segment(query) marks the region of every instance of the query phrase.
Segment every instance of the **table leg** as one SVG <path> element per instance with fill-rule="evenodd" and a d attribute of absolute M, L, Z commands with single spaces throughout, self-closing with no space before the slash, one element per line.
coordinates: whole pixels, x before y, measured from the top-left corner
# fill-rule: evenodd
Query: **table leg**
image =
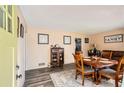
<path fill-rule="evenodd" d="M 99 69 L 98 68 L 94 68 L 94 76 L 95 74 L 94 81 L 97 86 L 100 82 L 99 77 Z"/>

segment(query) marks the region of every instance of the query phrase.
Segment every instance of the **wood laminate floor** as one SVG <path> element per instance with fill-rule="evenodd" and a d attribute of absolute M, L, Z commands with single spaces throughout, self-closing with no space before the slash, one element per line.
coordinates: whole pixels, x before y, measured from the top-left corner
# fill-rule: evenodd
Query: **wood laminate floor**
<path fill-rule="evenodd" d="M 50 74 L 53 73 L 66 70 L 74 69 L 74 64 L 68 64 L 64 65 L 63 69 L 58 67 L 56 68 L 43 68 L 39 69 L 31 70 L 26 71 L 25 76 L 25 82 L 24 87 L 54 87 L 54 85 L 51 79 Z"/>

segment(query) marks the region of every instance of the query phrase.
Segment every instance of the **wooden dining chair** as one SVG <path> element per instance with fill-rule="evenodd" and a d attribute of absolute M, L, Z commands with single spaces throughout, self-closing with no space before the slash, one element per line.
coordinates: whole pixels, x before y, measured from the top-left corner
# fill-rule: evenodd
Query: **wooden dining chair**
<path fill-rule="evenodd" d="M 101 70 L 99 74 L 99 79 L 100 81 L 102 76 L 103 76 L 107 78 L 115 80 L 115 86 L 118 87 L 118 82 L 121 82 L 119 81 L 123 82 L 121 80 L 122 80 L 124 69 L 124 56 L 123 56 L 118 63 L 117 68 L 117 70 L 116 71 L 112 69 L 109 68 Z"/>
<path fill-rule="evenodd" d="M 94 80 L 94 74 L 93 70 L 89 70 L 85 71 L 87 70 L 84 68 L 83 60 L 83 56 L 80 54 L 72 54 L 74 58 L 75 62 L 76 69 L 76 73 L 75 78 L 76 80 L 78 75 L 82 75 L 82 85 L 84 85 L 84 76 L 87 75 L 91 75 Z"/>
<path fill-rule="evenodd" d="M 110 51 L 102 51 L 101 56 L 103 58 L 111 59 L 112 55 L 112 52 Z"/>

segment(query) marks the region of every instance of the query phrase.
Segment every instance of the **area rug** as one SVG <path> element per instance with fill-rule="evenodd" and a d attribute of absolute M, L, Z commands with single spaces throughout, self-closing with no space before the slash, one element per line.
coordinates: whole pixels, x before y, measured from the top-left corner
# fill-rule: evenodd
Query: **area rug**
<path fill-rule="evenodd" d="M 81 81 L 81 76 L 79 75 L 76 81 L 75 78 L 75 71 L 73 70 L 68 70 L 70 71 L 66 71 L 58 72 L 50 74 L 50 76 L 53 82 L 55 87 L 114 87 L 115 85 L 114 80 L 110 80 L 102 79 L 100 84 L 98 85 L 97 85 L 93 82 L 91 78 L 85 78 L 84 82 L 84 86 L 81 85 L 82 79 Z"/>

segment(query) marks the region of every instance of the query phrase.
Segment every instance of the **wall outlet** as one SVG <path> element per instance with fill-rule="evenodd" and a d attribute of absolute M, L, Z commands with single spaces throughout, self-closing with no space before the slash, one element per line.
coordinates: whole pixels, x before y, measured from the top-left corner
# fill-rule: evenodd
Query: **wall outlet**
<path fill-rule="evenodd" d="M 40 63 L 37 65 L 42 66 L 46 65 L 44 64 L 46 63 Z"/>

